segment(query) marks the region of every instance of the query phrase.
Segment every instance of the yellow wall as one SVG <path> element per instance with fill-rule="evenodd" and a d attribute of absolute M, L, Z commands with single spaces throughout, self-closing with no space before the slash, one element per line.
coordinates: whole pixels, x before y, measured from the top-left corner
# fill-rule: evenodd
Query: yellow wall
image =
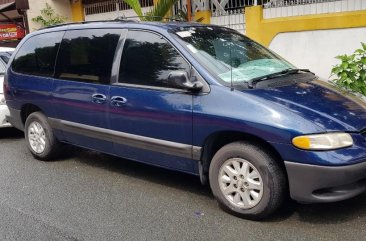
<path fill-rule="evenodd" d="M 80 0 L 76 1 L 73 2 L 75 3 L 71 3 L 72 21 L 76 22 L 80 22 L 85 20 L 84 12 L 83 7 L 82 1 Z"/>
<path fill-rule="evenodd" d="M 272 40 L 278 33 L 304 31 L 314 30 L 335 29 L 359 27 L 366 26 L 366 11 L 342 12 L 343 13 L 322 14 L 301 16 L 276 18 L 270 19 L 263 19 L 263 10 L 262 6 L 255 6 L 251 7 L 247 7 L 245 11 L 246 25 L 246 35 L 251 38 L 257 41 L 265 46 L 269 46 Z"/>
<path fill-rule="evenodd" d="M 201 11 L 199 12 L 195 12 L 194 20 L 196 21 L 197 20 L 201 18 L 203 18 L 203 19 L 200 23 L 206 24 L 210 24 L 211 16 L 211 11 Z"/>

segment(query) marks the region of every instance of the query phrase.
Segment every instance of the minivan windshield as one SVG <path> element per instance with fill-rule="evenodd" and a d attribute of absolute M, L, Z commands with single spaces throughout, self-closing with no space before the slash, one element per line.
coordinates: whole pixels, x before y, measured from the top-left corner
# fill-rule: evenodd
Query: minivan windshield
<path fill-rule="evenodd" d="M 269 75 L 291 69 L 295 69 L 295 67 L 276 54 L 265 48 L 241 34 L 231 29 L 208 26 L 190 26 L 177 28 L 174 32 L 175 36 L 183 46 L 207 69 L 219 79 L 219 81 L 226 85 L 230 85 L 231 81 L 235 85 L 244 83 Z"/>

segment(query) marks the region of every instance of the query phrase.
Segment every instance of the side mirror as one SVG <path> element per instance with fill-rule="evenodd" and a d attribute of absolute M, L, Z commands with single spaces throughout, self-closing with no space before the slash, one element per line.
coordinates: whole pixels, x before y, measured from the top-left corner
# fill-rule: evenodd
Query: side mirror
<path fill-rule="evenodd" d="M 173 87 L 184 89 L 196 92 L 201 90 L 203 88 L 203 84 L 201 82 L 197 81 L 193 82 L 189 79 L 188 74 L 186 71 L 173 71 L 169 73 L 168 79 L 169 85 Z"/>

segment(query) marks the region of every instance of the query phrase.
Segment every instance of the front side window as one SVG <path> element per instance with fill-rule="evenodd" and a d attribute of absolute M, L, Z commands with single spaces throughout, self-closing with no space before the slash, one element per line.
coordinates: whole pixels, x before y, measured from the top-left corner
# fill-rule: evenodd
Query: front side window
<path fill-rule="evenodd" d="M 61 45 L 56 70 L 56 78 L 92 83 L 103 84 L 109 84 L 110 82 L 112 65 L 116 49 L 122 30 L 116 29 L 89 29 L 85 30 L 71 30 L 66 33 Z"/>
<path fill-rule="evenodd" d="M 186 27 L 174 29 L 173 34 L 184 47 L 204 66 L 220 80 L 224 84 L 229 86 L 231 82 L 234 84 L 240 84 L 271 74 L 294 68 L 296 68 L 274 53 L 246 37 L 233 30 L 224 28 L 208 26 L 202 26 L 198 27 Z"/>
<path fill-rule="evenodd" d="M 171 44 L 162 37 L 154 33 L 139 31 L 130 31 L 124 45 L 120 67 L 119 78 L 119 82 L 123 83 L 148 86 L 169 88 L 168 77 L 172 71 L 189 71 L 189 65 Z"/>
<path fill-rule="evenodd" d="M 64 32 L 53 32 L 51 33 L 41 34 L 30 38 L 22 45 L 20 49 L 17 53 L 12 63 L 12 67 L 13 71 L 20 73 L 33 75 L 46 76 L 53 76 L 54 72 L 55 62 L 58 49 L 63 36 Z"/>

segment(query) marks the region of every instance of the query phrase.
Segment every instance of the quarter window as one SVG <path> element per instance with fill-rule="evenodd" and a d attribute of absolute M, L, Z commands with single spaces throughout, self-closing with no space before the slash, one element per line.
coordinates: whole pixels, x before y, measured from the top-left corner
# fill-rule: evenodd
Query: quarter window
<path fill-rule="evenodd" d="M 123 83 L 159 87 L 170 87 L 168 81 L 168 76 L 171 71 L 182 70 L 189 72 L 189 65 L 182 57 L 172 45 L 159 35 L 148 32 L 134 31 L 130 31 L 124 45 L 120 67 L 119 78 L 119 82 Z"/>
<path fill-rule="evenodd" d="M 12 64 L 12 69 L 16 72 L 26 74 L 44 76 L 53 76 L 54 72 L 55 62 L 58 49 L 63 36 L 64 32 L 52 32 L 54 33 L 43 34 L 32 37 L 25 42 L 16 55 Z"/>
<path fill-rule="evenodd" d="M 71 30 L 66 33 L 61 45 L 60 52 L 57 63 L 56 74 L 56 78 L 85 82 L 103 84 L 109 84 L 110 81 L 112 65 L 116 49 L 122 30 L 104 29 L 89 29 L 85 30 Z"/>

